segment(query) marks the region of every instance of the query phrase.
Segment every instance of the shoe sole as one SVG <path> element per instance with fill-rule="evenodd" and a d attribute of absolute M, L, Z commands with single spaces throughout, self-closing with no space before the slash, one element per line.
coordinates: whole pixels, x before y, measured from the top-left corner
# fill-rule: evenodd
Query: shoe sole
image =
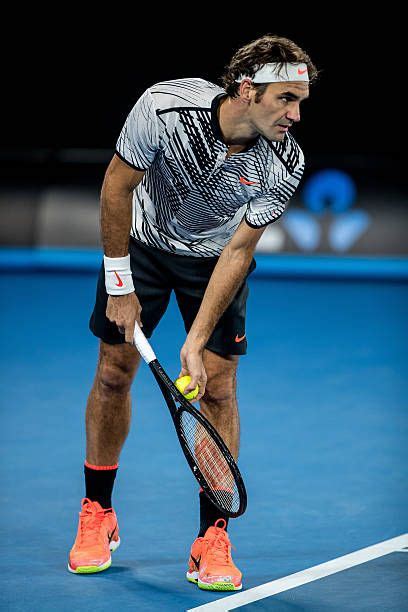
<path fill-rule="evenodd" d="M 111 566 L 112 561 L 110 556 L 106 562 L 99 566 L 79 566 L 75 569 L 71 568 L 70 564 L 68 562 L 68 569 L 71 573 L 78 574 L 84 574 L 97 573 L 103 571 L 107 569 Z M 120 538 L 116 541 L 111 541 L 109 547 L 111 552 L 116 551 L 120 544 Z"/>
<path fill-rule="evenodd" d="M 237 586 L 230 582 L 221 582 L 207 583 L 199 580 L 199 574 L 196 570 L 192 572 L 187 572 L 186 575 L 187 580 L 192 583 L 197 584 L 198 587 L 203 590 L 226 591 L 237 591 L 242 589 L 242 584 Z"/>
<path fill-rule="evenodd" d="M 196 571 L 192 571 L 194 572 L 188 572 L 186 573 L 186 577 L 189 582 L 197 584 L 198 580 L 198 572 Z"/>
<path fill-rule="evenodd" d="M 242 589 L 242 582 L 238 587 L 234 583 L 228 582 L 219 582 L 209 583 L 203 582 L 198 579 L 197 584 L 198 587 L 203 590 L 220 591 L 237 591 Z"/>

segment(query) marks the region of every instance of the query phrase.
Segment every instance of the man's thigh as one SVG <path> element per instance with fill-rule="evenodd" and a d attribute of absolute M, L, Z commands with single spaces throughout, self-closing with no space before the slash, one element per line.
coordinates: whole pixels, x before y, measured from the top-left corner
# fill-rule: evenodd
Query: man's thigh
<path fill-rule="evenodd" d="M 220 355 L 242 355 L 247 353 L 246 324 L 246 307 L 249 290 L 247 279 L 255 267 L 255 260 L 253 260 L 243 281 L 232 301 L 223 314 L 217 324 L 205 347 Z M 195 281 L 191 280 L 190 284 L 180 282 L 175 288 L 176 297 L 184 322 L 185 329 L 188 333 L 198 312 L 215 264 L 209 262 L 207 271 L 203 268 L 204 262 L 191 262 L 190 272 L 192 276 L 196 265 L 198 272 L 195 276 Z"/>
<path fill-rule="evenodd" d="M 222 356 L 231 355 L 244 355 L 247 351 L 246 324 L 246 304 L 248 293 L 248 287 L 245 283 L 221 317 L 206 344 L 206 348 Z M 186 331 L 188 333 L 194 321 L 202 302 L 202 298 L 181 296 L 176 294 L 180 310 L 183 318 Z"/>

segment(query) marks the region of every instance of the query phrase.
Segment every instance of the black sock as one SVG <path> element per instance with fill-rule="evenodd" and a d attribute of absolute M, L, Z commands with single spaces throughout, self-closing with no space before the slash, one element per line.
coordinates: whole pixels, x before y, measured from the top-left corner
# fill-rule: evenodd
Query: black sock
<path fill-rule="evenodd" d="M 94 466 L 90 467 L 89 464 L 85 464 L 84 467 L 86 490 L 86 497 L 92 501 L 100 502 L 99 503 L 104 509 L 111 508 L 112 504 L 111 498 L 113 489 L 114 482 L 116 475 L 118 466 Z"/>
<path fill-rule="evenodd" d="M 221 518 L 226 521 L 226 525 L 225 530 L 227 530 L 228 524 L 228 517 L 219 510 L 203 492 L 200 492 L 199 496 L 200 504 L 200 529 L 198 537 L 202 537 L 210 526 L 213 526 L 216 521 Z"/>

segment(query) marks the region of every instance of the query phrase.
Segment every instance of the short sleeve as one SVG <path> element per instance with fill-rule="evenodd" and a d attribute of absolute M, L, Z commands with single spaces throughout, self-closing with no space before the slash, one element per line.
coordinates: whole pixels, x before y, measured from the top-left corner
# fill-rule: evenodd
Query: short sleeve
<path fill-rule="evenodd" d="M 254 228 L 259 228 L 276 221 L 283 213 L 290 199 L 296 191 L 304 171 L 304 159 L 303 154 L 299 148 L 299 155 L 298 162 L 293 170 L 289 171 L 285 166 L 279 179 L 274 179 L 274 183 L 269 190 L 259 197 L 252 198 L 248 203 L 245 215 L 245 219 L 248 225 Z"/>
<path fill-rule="evenodd" d="M 145 170 L 150 166 L 154 159 L 159 146 L 159 134 L 157 122 L 157 118 L 151 93 L 147 89 L 136 103 L 128 116 L 118 139 L 116 147 L 116 152 L 121 159 L 136 169 L 141 170 Z"/>

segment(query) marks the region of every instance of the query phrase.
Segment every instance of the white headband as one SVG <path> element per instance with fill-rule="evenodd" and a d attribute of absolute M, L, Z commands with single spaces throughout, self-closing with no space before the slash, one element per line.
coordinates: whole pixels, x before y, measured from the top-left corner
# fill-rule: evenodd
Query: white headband
<path fill-rule="evenodd" d="M 269 63 L 262 66 L 255 72 L 254 77 L 251 77 L 247 75 L 242 75 L 235 81 L 240 83 L 245 79 L 250 79 L 254 84 L 293 81 L 309 81 L 307 66 L 305 63 L 285 63 L 281 64 L 277 63 Z M 281 70 L 277 71 L 279 66 L 281 66 Z"/>

